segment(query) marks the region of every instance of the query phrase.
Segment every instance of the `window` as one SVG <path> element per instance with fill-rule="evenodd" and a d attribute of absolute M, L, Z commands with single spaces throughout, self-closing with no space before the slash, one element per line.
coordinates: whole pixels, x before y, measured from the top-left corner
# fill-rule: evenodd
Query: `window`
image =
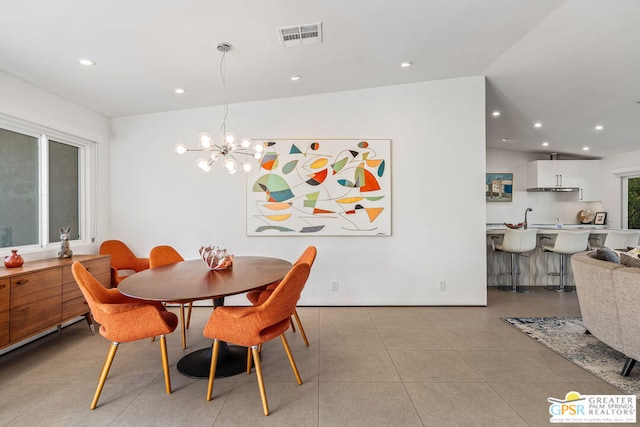
<path fill-rule="evenodd" d="M 76 137 L 35 125 L 0 116 L 0 248 L 19 248 L 35 250 L 52 247 L 60 240 L 60 229 L 71 226 L 71 240 L 88 242 L 91 226 L 89 218 L 91 196 L 87 182 L 93 182 L 89 171 L 96 166 L 92 156 L 95 152 L 94 144 Z"/>
<path fill-rule="evenodd" d="M 38 202 L 39 198 L 39 169 L 38 138 L 6 130 L 0 128 L 0 243 L 2 247 L 23 246 L 39 244 L 39 206 Z"/>
<path fill-rule="evenodd" d="M 623 217 L 626 228 L 633 229 L 640 229 L 640 175 L 638 176 L 623 177 L 623 209 Z"/>
<path fill-rule="evenodd" d="M 79 201 L 80 197 L 79 190 L 79 148 L 56 141 L 50 140 L 49 145 L 49 218 L 49 242 L 60 242 L 60 228 L 71 226 L 69 240 L 79 240 Z"/>

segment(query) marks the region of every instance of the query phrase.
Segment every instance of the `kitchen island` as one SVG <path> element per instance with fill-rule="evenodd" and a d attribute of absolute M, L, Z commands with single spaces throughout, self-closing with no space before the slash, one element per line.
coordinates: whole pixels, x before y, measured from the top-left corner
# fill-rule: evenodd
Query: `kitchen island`
<path fill-rule="evenodd" d="M 543 251 L 543 246 L 550 246 L 554 244 L 557 233 L 562 230 L 590 230 L 589 245 L 594 248 L 602 246 L 607 233 L 605 226 L 576 224 L 570 225 L 564 225 L 561 229 L 552 224 L 531 224 L 528 229 L 537 229 L 537 242 L 536 249 L 526 254 L 517 257 L 519 272 L 518 282 L 519 286 L 557 286 L 559 282 L 559 276 L 549 276 L 548 273 L 560 271 L 560 255 Z M 511 286 L 510 267 L 510 254 L 492 250 L 492 240 L 496 244 L 501 243 L 506 228 L 504 224 L 487 224 L 487 247 L 487 286 Z M 570 265 L 570 257 L 568 257 L 566 268 L 566 286 L 574 286 L 573 274 Z"/>

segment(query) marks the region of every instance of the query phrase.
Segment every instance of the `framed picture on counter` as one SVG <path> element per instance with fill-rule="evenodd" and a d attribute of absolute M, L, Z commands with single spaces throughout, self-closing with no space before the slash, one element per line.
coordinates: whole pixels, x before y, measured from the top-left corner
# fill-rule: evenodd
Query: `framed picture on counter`
<path fill-rule="evenodd" d="M 486 196 L 486 202 L 512 202 L 513 186 L 513 173 L 487 173 L 486 176 L 485 188 Z"/>
<path fill-rule="evenodd" d="M 594 225 L 604 225 L 606 220 L 607 212 L 596 212 L 594 220 Z"/>

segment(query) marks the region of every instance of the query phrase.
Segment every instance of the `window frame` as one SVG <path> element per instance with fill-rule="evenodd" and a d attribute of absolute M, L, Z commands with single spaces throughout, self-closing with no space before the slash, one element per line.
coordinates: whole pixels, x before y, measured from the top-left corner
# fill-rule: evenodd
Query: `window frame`
<path fill-rule="evenodd" d="M 629 179 L 636 179 L 640 178 L 640 167 L 635 171 L 631 171 L 627 174 L 620 176 L 621 180 L 621 223 L 624 229 L 629 229 L 628 216 L 628 183 Z"/>
<path fill-rule="evenodd" d="M 9 254 L 11 249 L 17 249 L 22 253 L 34 253 L 52 250 L 58 247 L 61 242 L 49 242 L 49 139 L 78 148 L 78 203 L 79 239 L 69 241 L 74 245 L 88 245 L 95 241 L 97 189 L 97 143 L 93 141 L 45 126 L 8 116 L 0 113 L 0 128 L 33 137 L 38 138 L 38 234 L 39 242 L 35 244 L 0 248 L 0 252 Z"/>

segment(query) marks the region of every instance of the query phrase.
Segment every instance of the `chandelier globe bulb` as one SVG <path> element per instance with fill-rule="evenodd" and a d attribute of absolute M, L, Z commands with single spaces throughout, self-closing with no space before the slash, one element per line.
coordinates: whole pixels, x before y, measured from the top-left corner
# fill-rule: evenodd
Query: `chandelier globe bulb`
<path fill-rule="evenodd" d="M 196 161 L 196 166 L 203 172 L 209 172 L 211 169 L 211 165 L 210 165 L 208 160 L 203 158 L 201 158 Z"/>
<path fill-rule="evenodd" d="M 225 143 L 231 145 L 229 146 L 235 147 L 237 142 L 237 138 L 235 134 L 231 132 L 226 132 L 224 135 L 224 141 Z"/>
<path fill-rule="evenodd" d="M 201 132 L 198 136 L 199 145 L 204 149 L 209 149 L 214 145 L 213 140 L 213 139 L 209 133 L 205 132 Z"/>
<path fill-rule="evenodd" d="M 236 161 L 231 158 L 227 158 L 224 162 L 224 164 L 223 164 L 226 169 L 230 171 L 236 169 Z"/>

